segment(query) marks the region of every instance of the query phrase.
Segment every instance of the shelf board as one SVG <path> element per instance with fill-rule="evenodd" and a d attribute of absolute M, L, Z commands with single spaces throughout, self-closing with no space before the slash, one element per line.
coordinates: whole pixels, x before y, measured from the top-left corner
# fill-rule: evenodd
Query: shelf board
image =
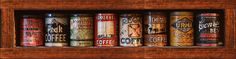
<path fill-rule="evenodd" d="M 217 48 L 215 49 L 204 49 L 200 48 L 192 49 L 187 48 L 185 49 L 165 48 L 156 48 L 138 47 L 126 47 L 122 48 L 118 47 L 108 47 L 104 48 L 96 47 L 75 48 L 71 47 L 67 47 L 61 48 L 62 47 L 57 47 L 47 48 L 43 47 L 41 48 L 1 48 L 0 51 L 3 54 L 0 54 L 0 57 L 7 58 L 184 58 L 210 58 L 234 58 L 236 53 L 236 49 Z"/>
<path fill-rule="evenodd" d="M 234 6 L 227 6 L 227 0 L 190 0 L 192 1 L 186 0 L 134 0 L 136 1 L 130 0 L 93 0 L 70 0 L 66 1 L 58 0 L 13 0 L 11 6 L 12 7 L 15 9 L 20 10 L 30 10 L 28 9 L 35 10 L 127 10 L 134 9 L 132 10 L 147 9 L 218 9 L 231 8 Z"/>
<path fill-rule="evenodd" d="M 114 47 L 47 47 L 43 46 L 33 47 L 26 47 L 18 46 L 15 48 L 93 48 L 91 49 L 96 48 L 97 49 L 108 48 L 112 48 L 110 49 L 115 48 L 157 48 L 155 49 L 163 48 L 172 48 L 176 49 L 181 48 L 185 48 L 198 49 L 207 48 L 205 49 L 218 48 L 226 48 L 223 46 L 212 47 L 202 46 L 186 46 L 178 47 L 172 46 L 158 47 L 151 47 L 147 46 L 137 47 L 122 47 L 118 46 Z"/>

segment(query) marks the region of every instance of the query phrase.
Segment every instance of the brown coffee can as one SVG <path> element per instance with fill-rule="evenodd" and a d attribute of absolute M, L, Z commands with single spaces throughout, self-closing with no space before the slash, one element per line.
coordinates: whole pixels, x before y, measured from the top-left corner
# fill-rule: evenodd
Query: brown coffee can
<path fill-rule="evenodd" d="M 167 19 L 166 14 L 159 12 L 147 12 L 149 13 L 145 14 L 144 23 L 144 45 L 147 46 L 162 47 L 167 45 L 167 38 L 166 29 Z"/>
<path fill-rule="evenodd" d="M 120 41 L 120 46 L 133 47 L 142 46 L 143 42 L 142 44 L 143 40 L 142 42 L 142 18 L 141 14 L 138 14 L 135 13 L 131 14 L 121 14 L 120 17 L 120 34 L 119 32 L 120 38 L 119 37 Z"/>
<path fill-rule="evenodd" d="M 23 46 L 41 46 L 43 45 L 44 37 L 44 23 L 42 17 L 41 17 L 38 15 L 23 15 L 23 17 L 21 17 L 20 24 L 20 45 Z"/>
<path fill-rule="evenodd" d="M 171 13 L 170 24 L 170 45 L 173 46 L 193 46 L 194 42 L 193 44 L 194 41 L 193 38 L 194 40 L 193 23 L 192 25 L 193 21 L 193 13 L 191 12 L 186 12 L 183 11 L 179 12 L 173 12 Z"/>
<path fill-rule="evenodd" d="M 112 13 L 98 13 L 97 15 L 96 13 L 95 22 L 95 33 L 94 37 L 95 35 L 95 40 L 94 42 L 95 46 L 101 46 L 99 47 L 106 46 L 117 46 L 117 31 L 116 33 L 117 21 L 116 14 Z"/>

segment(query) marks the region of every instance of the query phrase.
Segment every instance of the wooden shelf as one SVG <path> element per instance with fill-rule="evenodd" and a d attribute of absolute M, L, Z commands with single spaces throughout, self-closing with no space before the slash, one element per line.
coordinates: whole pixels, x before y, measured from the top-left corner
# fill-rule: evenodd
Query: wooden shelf
<path fill-rule="evenodd" d="M 59 48 L 53 47 L 55 48 L 14 48 L 16 49 L 8 48 L 2 48 L 1 50 L 2 54 L 0 56 L 2 56 L 4 58 L 234 58 L 235 56 L 236 50 L 228 49 L 217 48 L 211 49 L 204 49 L 200 48 L 192 49 L 187 48 L 183 49 L 167 48 L 147 48 L 139 47 L 141 48 L 133 47 L 128 47 L 124 48 L 116 47 L 109 47 L 103 48 L 105 47 L 99 48 L 101 47 L 91 48 L 72 48 L 68 47 L 64 48 Z"/>
<path fill-rule="evenodd" d="M 10 6 L 15 9 L 20 10 L 29 10 L 27 9 L 36 10 L 75 10 L 79 9 L 80 10 L 113 10 L 128 10 L 133 9 L 137 10 L 150 9 L 222 9 L 234 7 L 227 4 L 233 4 L 232 1 L 228 2 L 228 0 L 193 0 L 189 1 L 185 0 L 134 0 L 136 1 L 130 0 L 111 0 L 113 1 L 107 0 L 101 0 L 103 1 L 97 0 L 85 0 L 87 1 L 81 0 L 70 0 L 66 1 L 62 0 L 42 0 L 38 1 L 24 0 L 15 0 L 11 1 L 8 1 L 12 3 Z"/>
<path fill-rule="evenodd" d="M 190 49 L 188 48 L 193 49 L 209 49 L 214 48 L 215 49 L 219 48 L 223 49 L 226 47 L 222 46 L 214 47 L 210 47 L 196 46 L 188 46 L 178 47 L 172 46 L 158 47 L 151 47 L 147 46 L 137 47 L 123 47 L 119 46 L 111 47 L 47 47 L 43 46 L 33 47 L 22 47 L 19 46 L 15 48 L 148 48 L 146 49 L 153 48 L 159 49 L 166 48 L 180 49 L 178 48 L 183 49 Z"/>
<path fill-rule="evenodd" d="M 236 58 L 236 35 L 235 37 L 236 31 L 236 1 L 228 0 L 134 0 L 136 1 L 130 0 L 64 0 L 8 0 L 0 0 L 0 6 L 2 14 L 1 17 L 1 38 L 0 58 L 102 58 L 100 59 L 107 58 L 120 58 L 118 59 L 125 58 L 133 59 L 138 58 L 216 58 L 220 58 L 231 59 Z M 207 9 L 213 10 L 217 9 L 224 10 L 225 16 L 225 42 L 225 46 L 221 47 L 201 47 L 197 46 L 189 47 L 136 47 L 16 47 L 15 43 L 16 37 L 16 32 L 15 27 L 16 23 L 15 18 L 15 11 L 20 10 L 26 10 L 24 11 L 31 10 L 41 11 L 50 10 L 105 10 L 186 10 Z"/>

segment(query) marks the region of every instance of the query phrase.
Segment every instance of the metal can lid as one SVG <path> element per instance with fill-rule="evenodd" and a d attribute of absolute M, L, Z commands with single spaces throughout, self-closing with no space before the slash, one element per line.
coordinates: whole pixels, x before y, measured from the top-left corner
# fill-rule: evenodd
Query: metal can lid
<path fill-rule="evenodd" d="M 105 15 L 114 16 L 116 14 L 112 13 L 99 13 L 95 15 L 97 16 L 101 16 Z"/>
<path fill-rule="evenodd" d="M 141 16 L 141 14 L 135 13 L 132 13 L 128 14 L 121 14 L 120 16 L 124 17 L 135 16 Z"/>
<path fill-rule="evenodd" d="M 219 16 L 219 14 L 217 13 L 202 13 L 197 16 Z"/>
<path fill-rule="evenodd" d="M 65 14 L 53 13 L 47 13 L 46 16 L 49 17 L 62 17 L 67 16 Z"/>
<path fill-rule="evenodd" d="M 26 18 L 41 18 L 41 16 L 39 15 L 29 14 L 25 14 L 21 17 Z"/>
<path fill-rule="evenodd" d="M 146 15 L 165 15 L 165 13 L 161 12 L 147 12 Z"/>
<path fill-rule="evenodd" d="M 191 12 L 183 11 L 179 11 L 177 12 L 173 12 L 172 11 L 171 16 L 190 16 L 194 14 Z"/>
<path fill-rule="evenodd" d="M 93 16 L 90 14 L 82 14 L 76 13 L 78 14 L 72 14 L 72 17 L 84 16 Z"/>

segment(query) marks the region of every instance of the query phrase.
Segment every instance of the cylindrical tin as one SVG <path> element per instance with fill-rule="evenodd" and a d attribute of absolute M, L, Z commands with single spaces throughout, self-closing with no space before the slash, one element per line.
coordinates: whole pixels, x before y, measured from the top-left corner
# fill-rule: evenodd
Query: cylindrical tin
<path fill-rule="evenodd" d="M 20 21 L 20 42 L 21 40 L 20 45 L 23 46 L 39 46 L 43 45 L 44 36 L 43 33 L 44 35 L 43 29 L 44 31 L 44 24 L 43 20 L 40 16 L 34 15 L 23 15 L 23 16 Z"/>
<path fill-rule="evenodd" d="M 142 46 L 142 19 L 140 14 L 121 14 L 120 17 L 120 35 L 119 33 L 120 37 L 120 46 L 130 46 L 128 47 Z"/>
<path fill-rule="evenodd" d="M 73 14 L 70 20 L 70 32 L 71 36 L 70 37 L 71 41 L 70 42 L 70 46 L 82 46 L 80 47 L 88 46 L 92 46 L 93 44 L 93 36 L 94 38 L 93 34 L 94 36 L 93 30 L 94 32 L 93 27 L 93 19 L 92 15 L 88 14 Z"/>
<path fill-rule="evenodd" d="M 192 25 L 193 19 L 193 13 L 191 12 L 173 12 L 171 13 L 170 26 L 170 45 L 173 46 L 191 46 L 195 43 L 193 43 L 194 39 L 193 41 L 194 38 L 193 27 L 192 28 L 193 23 Z"/>
<path fill-rule="evenodd" d="M 95 46 L 117 46 L 117 40 L 116 25 L 117 27 L 116 22 L 116 15 L 112 13 L 98 13 L 97 15 L 96 13 L 95 24 L 96 24 L 95 29 L 95 33 L 94 37 L 95 35 L 95 40 L 94 42 Z"/>
<path fill-rule="evenodd" d="M 68 36 L 69 38 L 68 30 L 69 32 L 68 20 L 69 20 L 65 15 L 61 14 L 56 14 L 48 13 L 45 19 L 46 29 L 46 35 L 45 46 L 50 46 L 48 47 L 53 46 L 60 47 L 64 46 L 68 46 Z"/>
<path fill-rule="evenodd" d="M 199 22 L 198 27 L 198 32 L 197 32 L 199 37 L 196 38 L 198 38 L 197 43 L 198 46 L 217 46 L 218 44 L 219 37 L 220 33 L 219 34 L 220 28 L 219 14 L 215 13 L 202 13 L 200 14 L 199 14 L 197 18 L 198 18 L 198 24 Z"/>
<path fill-rule="evenodd" d="M 144 26 L 144 35 L 145 33 L 144 38 L 144 45 L 147 46 L 151 46 L 162 47 L 167 45 L 167 40 L 166 29 L 166 25 L 167 21 L 166 16 L 164 13 L 156 12 L 149 12 L 145 15 Z"/>

